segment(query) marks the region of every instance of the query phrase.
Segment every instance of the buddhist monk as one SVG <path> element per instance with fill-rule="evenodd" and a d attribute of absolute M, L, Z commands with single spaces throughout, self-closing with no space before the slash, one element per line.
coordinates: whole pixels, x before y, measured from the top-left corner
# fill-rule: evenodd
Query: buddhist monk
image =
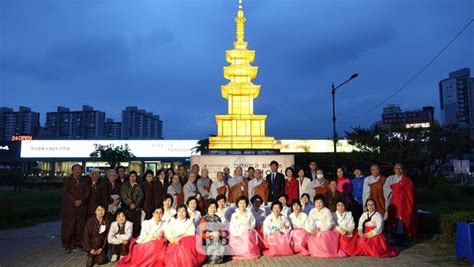
<path fill-rule="evenodd" d="M 87 204 L 87 218 L 95 217 L 95 207 L 99 204 L 105 205 L 109 202 L 106 193 L 106 188 L 107 184 L 101 180 L 101 171 L 97 168 L 93 168 L 90 174 L 90 179 L 89 184 L 91 191 L 90 197 Z"/>
<path fill-rule="evenodd" d="M 415 203 L 414 186 L 411 178 L 404 173 L 403 165 L 400 163 L 394 164 L 394 175 L 389 176 L 386 181 L 384 187 L 384 191 L 387 207 L 386 217 L 389 229 L 395 236 L 399 245 L 403 245 L 404 237 L 412 237 L 416 236 L 416 212 Z"/>
<path fill-rule="evenodd" d="M 70 253 L 75 248 L 82 247 L 82 239 L 86 217 L 87 202 L 91 191 L 87 179 L 82 177 L 82 167 L 78 164 L 72 165 L 72 175 L 67 178 L 63 185 L 63 192 L 61 213 L 62 217 L 62 224 L 61 233 L 62 245 L 66 251 L 66 253 Z"/>
<path fill-rule="evenodd" d="M 369 198 L 375 200 L 377 212 L 381 214 L 385 214 L 385 200 L 383 188 L 386 178 L 380 174 L 380 170 L 378 164 L 372 164 L 371 167 L 371 175 L 367 177 L 364 181 L 363 192 L 363 198 L 364 204 Z"/>

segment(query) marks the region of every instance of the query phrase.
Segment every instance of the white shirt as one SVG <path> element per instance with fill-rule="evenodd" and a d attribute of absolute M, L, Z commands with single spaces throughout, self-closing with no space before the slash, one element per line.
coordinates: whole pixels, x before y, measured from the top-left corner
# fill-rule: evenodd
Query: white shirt
<path fill-rule="evenodd" d="M 195 230 L 194 223 L 192 219 L 183 219 L 185 220 L 178 219 L 173 217 L 169 223 L 167 225 L 165 229 L 165 236 L 166 236 L 168 240 L 179 237 L 180 236 L 190 236 L 195 234 Z"/>
<path fill-rule="evenodd" d="M 257 180 L 257 178 L 254 178 L 248 182 L 248 190 L 249 200 L 255 195 L 254 188 L 259 185 L 263 183 L 265 179 L 261 178 Z M 261 197 L 263 197 L 262 195 Z"/>
<path fill-rule="evenodd" d="M 154 237 L 154 235 L 158 235 L 160 232 L 164 237 L 164 231 L 167 224 L 167 222 L 163 220 L 162 220 L 158 223 L 157 224 L 153 217 L 151 219 L 143 221 L 141 225 L 141 230 L 140 235 L 137 241 L 137 243 L 145 243 L 151 241 Z"/>
<path fill-rule="evenodd" d="M 336 224 L 336 230 L 344 229 L 347 233 L 348 236 L 351 236 L 355 227 L 355 225 L 353 217 L 351 212 L 350 211 L 346 211 L 342 214 L 337 211 L 334 213 Z"/>
<path fill-rule="evenodd" d="M 184 197 L 184 201 L 186 204 L 187 199 L 192 196 L 197 197 L 197 188 L 195 184 L 189 181 L 184 185 L 183 189 Z"/>
<path fill-rule="evenodd" d="M 121 240 L 128 240 L 132 237 L 133 227 L 133 223 L 129 221 L 126 221 L 124 225 L 125 234 L 119 234 L 119 228 L 118 223 L 119 222 L 115 221 L 111 223 L 108 235 L 108 243 L 118 245 L 122 244 Z"/>
<path fill-rule="evenodd" d="M 254 216 L 256 221 L 256 225 L 262 226 L 264 221 L 268 214 L 266 209 L 262 206 L 260 206 L 259 209 L 256 210 L 254 207 L 251 207 L 250 211 L 252 212 Z"/>
<path fill-rule="evenodd" d="M 309 178 L 305 177 L 302 178 L 298 177 L 297 180 L 298 180 L 299 188 L 299 198 L 301 198 L 301 195 L 305 193 L 311 195 L 311 191 L 313 191 L 311 187 L 311 181 Z M 302 184 L 301 181 L 301 180 L 303 180 Z"/>
<path fill-rule="evenodd" d="M 291 224 L 293 228 L 300 228 L 305 229 L 308 216 L 308 215 L 301 211 L 298 215 L 298 216 L 293 212 L 290 214 L 289 219 Z"/>
<path fill-rule="evenodd" d="M 223 182 L 225 181 L 215 181 L 217 182 L 213 182 L 210 188 L 210 194 L 209 198 L 217 199 L 216 198 L 218 194 L 218 193 L 217 189 L 223 186 L 225 186 L 227 185 Z M 228 187 L 225 194 L 226 198 L 228 197 L 229 190 L 230 191 Z"/>
<path fill-rule="evenodd" d="M 281 214 L 279 214 L 277 218 L 273 213 L 270 213 L 265 219 L 263 225 L 263 229 L 264 235 L 270 235 L 272 232 L 279 231 L 283 233 L 288 233 L 291 229 L 291 225 L 287 217 Z"/>
<path fill-rule="evenodd" d="M 315 206 L 310 212 L 307 219 L 307 231 L 312 233 L 314 229 L 319 228 L 322 232 L 330 230 L 334 227 L 335 223 L 334 218 L 331 212 L 328 208 L 325 207 L 318 211 L 316 207 Z"/>
<path fill-rule="evenodd" d="M 370 214 L 371 215 L 373 214 L 370 221 L 365 224 L 367 228 L 367 226 L 375 226 L 376 228 L 369 232 L 373 232 L 375 235 L 379 235 L 382 233 L 383 229 L 383 219 L 382 215 L 377 212 L 375 212 Z M 363 223 L 369 216 L 369 212 L 364 212 L 360 218 L 359 220 L 358 231 L 362 232 L 363 227 Z"/>
<path fill-rule="evenodd" d="M 174 215 L 176 214 L 176 210 L 173 208 L 168 209 L 170 210 L 164 210 L 164 213 L 162 217 L 162 220 L 166 222 L 169 222 Z"/>
<path fill-rule="evenodd" d="M 250 230 L 255 228 L 256 221 L 254 216 L 251 211 L 246 210 L 242 213 L 237 209 L 232 215 L 230 223 L 230 233 L 235 236 L 239 236 L 243 234 L 244 231 L 250 229 Z"/>
<path fill-rule="evenodd" d="M 379 180 L 381 176 L 375 177 L 371 175 L 364 179 L 363 188 L 362 199 L 364 207 L 364 211 L 365 209 L 365 204 L 370 195 L 370 187 L 369 185 L 378 181 Z"/>

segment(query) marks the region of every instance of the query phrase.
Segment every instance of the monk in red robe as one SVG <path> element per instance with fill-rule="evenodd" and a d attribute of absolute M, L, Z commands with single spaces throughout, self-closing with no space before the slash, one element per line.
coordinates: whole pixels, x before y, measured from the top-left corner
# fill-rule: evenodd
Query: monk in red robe
<path fill-rule="evenodd" d="M 394 167 L 394 175 L 388 177 L 384 186 L 384 193 L 387 205 L 387 211 L 385 215 L 390 230 L 397 235 L 397 241 L 401 241 L 404 236 L 411 237 L 416 236 L 416 214 L 414 190 L 414 186 L 411 178 L 404 174 L 403 165 L 397 162 Z"/>

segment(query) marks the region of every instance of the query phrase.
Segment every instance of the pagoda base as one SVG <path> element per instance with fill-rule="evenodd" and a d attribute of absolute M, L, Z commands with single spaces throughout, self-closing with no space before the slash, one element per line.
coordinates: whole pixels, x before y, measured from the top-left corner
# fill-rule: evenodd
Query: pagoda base
<path fill-rule="evenodd" d="M 274 149 L 274 144 L 275 140 L 274 137 L 260 136 L 218 136 L 214 137 L 209 137 L 209 149 Z"/>

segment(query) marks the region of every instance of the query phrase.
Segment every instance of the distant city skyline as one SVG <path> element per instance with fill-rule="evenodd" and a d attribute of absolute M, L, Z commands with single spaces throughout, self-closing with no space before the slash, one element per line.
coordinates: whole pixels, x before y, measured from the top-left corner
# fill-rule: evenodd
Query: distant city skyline
<path fill-rule="evenodd" d="M 62 105 L 76 111 L 86 104 L 106 113 L 106 117 L 120 122 L 123 107 L 136 106 L 158 115 L 165 124 L 163 135 L 166 139 L 201 139 L 217 132 L 214 115 L 226 113 L 227 101 L 221 97 L 220 86 L 227 82 L 221 73 L 225 64 L 225 50 L 230 49 L 235 36 L 234 18 L 237 10 L 237 1 L 136 1 L 132 2 L 82 1 L 78 2 L 38 1 L 0 1 L 0 105 L 16 109 L 22 105 L 40 113 L 41 125 L 45 124 L 47 113 Z M 267 134 L 278 139 L 296 138 L 301 139 L 330 138 L 332 133 L 330 92 L 331 84 L 346 80 L 352 73 L 360 73 L 359 77 L 342 88 L 336 94 L 337 130 L 340 135 L 356 126 L 368 127 L 380 118 L 383 107 L 390 103 L 400 105 L 403 110 L 418 109 L 424 106 L 435 106 L 435 118 L 441 121 L 438 83 L 455 70 L 474 67 L 474 25 L 470 25 L 439 58 L 405 89 L 377 109 L 362 116 L 352 117 L 369 110 L 392 94 L 416 73 L 473 18 L 473 1 L 426 0 L 358 1 L 260 0 L 243 2 L 246 13 L 246 40 L 256 52 L 255 66 L 259 66 L 259 74 L 255 82 L 262 85 L 261 93 L 255 101 L 255 113 L 268 114 Z"/>
<path fill-rule="evenodd" d="M 9 141 L 16 138 L 47 139 L 68 140 L 114 139 L 131 140 L 152 140 L 163 139 L 163 122 L 158 115 L 135 106 L 128 106 L 123 108 L 121 120 L 118 121 L 108 118 L 106 113 L 91 106 L 83 105 L 81 109 L 76 110 L 72 110 L 68 107 L 58 106 L 56 110 L 45 112 L 46 121 L 43 123 L 39 123 L 40 113 L 36 112 L 29 107 L 24 106 L 20 106 L 17 110 L 9 107 L 0 107 L 0 141 Z"/>

